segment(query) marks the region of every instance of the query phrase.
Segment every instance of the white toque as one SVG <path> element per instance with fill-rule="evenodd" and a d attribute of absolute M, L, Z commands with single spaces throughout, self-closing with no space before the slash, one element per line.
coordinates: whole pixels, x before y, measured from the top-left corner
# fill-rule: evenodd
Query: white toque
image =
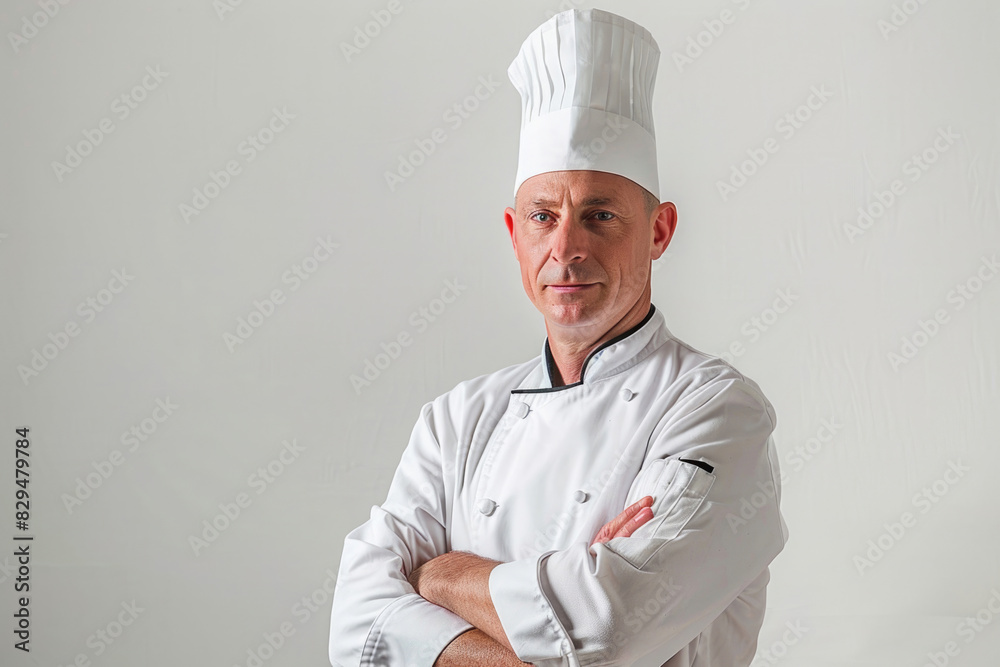
<path fill-rule="evenodd" d="M 566 170 L 596 170 L 628 177 L 660 199 L 652 103 L 660 50 L 649 31 L 632 21 L 606 11 L 573 9 L 559 13 L 539 26 L 526 38 L 507 73 L 522 99 L 522 117 L 515 194 L 525 180 L 541 173 Z"/>

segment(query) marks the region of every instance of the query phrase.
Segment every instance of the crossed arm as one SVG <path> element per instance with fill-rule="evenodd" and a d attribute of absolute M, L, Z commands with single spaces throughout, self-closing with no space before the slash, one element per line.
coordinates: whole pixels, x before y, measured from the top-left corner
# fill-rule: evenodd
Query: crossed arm
<path fill-rule="evenodd" d="M 643 464 L 626 496 L 628 504 L 642 498 L 649 504 L 633 533 L 616 535 L 621 525 L 590 543 L 575 542 L 566 548 L 503 563 L 449 551 L 446 526 L 446 501 L 457 471 L 444 461 L 437 433 L 451 419 L 446 398 L 424 405 L 382 507 L 373 505 L 369 519 L 346 535 L 332 608 L 329 654 L 332 665 L 351 667 L 407 663 L 421 666 L 522 664 L 517 657 L 535 664 L 565 664 L 565 656 L 575 653 L 583 664 L 615 664 L 607 660 L 653 654 L 665 660 L 682 649 L 762 575 L 788 538 L 779 509 L 780 479 L 771 433 L 774 427 L 773 409 L 753 384 L 725 376 L 683 392 L 684 401 L 672 400 L 660 426 L 651 433 Z M 733 628 L 733 641 L 719 648 L 734 656 L 753 647 L 755 610 L 742 606 L 745 627 Z M 680 457 L 719 462 L 713 473 Z M 655 604 L 660 613 L 646 615 L 643 603 Z"/>
<path fill-rule="evenodd" d="M 517 658 L 497 615 L 489 590 L 489 578 L 491 570 L 501 563 L 469 552 L 451 551 L 434 558 L 413 570 L 408 577 L 409 582 L 421 597 L 454 613 L 476 627 L 455 638 L 436 659 L 435 667 L 500 667 L 528 665 Z M 640 526 L 653 517 L 651 496 L 645 496 L 603 526 L 590 544 L 606 542 L 615 537 L 628 537 Z"/>

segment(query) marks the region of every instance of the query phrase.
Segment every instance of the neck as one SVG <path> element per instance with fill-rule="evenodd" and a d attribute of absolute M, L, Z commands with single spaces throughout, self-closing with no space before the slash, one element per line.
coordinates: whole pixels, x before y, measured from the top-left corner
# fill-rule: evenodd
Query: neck
<path fill-rule="evenodd" d="M 589 353 L 605 342 L 631 329 L 644 319 L 649 312 L 651 305 L 648 287 L 642 298 L 608 329 L 601 331 L 602 325 L 595 325 L 599 329 L 574 327 L 572 328 L 555 326 L 546 321 L 546 325 L 549 347 L 554 363 L 552 382 L 553 387 L 572 384 L 580 381 L 583 365 Z"/>

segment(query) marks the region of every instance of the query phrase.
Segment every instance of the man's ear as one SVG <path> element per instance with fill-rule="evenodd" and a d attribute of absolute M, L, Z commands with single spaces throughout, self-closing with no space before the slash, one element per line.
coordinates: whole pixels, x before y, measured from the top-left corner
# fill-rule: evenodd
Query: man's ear
<path fill-rule="evenodd" d="M 517 257 L 517 245 L 515 233 L 516 220 L 515 222 L 516 211 L 510 207 L 505 208 L 505 223 L 511 238 L 513 249 L 514 249 L 515 257 Z"/>
<path fill-rule="evenodd" d="M 671 202 L 663 202 L 657 208 L 654 214 L 655 218 L 653 221 L 651 259 L 656 260 L 664 253 L 671 240 L 677 224 L 677 213 L 675 205 Z"/>

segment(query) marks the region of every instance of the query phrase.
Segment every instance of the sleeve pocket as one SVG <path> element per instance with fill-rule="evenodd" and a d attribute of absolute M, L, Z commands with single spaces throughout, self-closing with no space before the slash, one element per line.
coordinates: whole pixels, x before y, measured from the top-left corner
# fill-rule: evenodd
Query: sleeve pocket
<path fill-rule="evenodd" d="M 611 539 L 606 545 L 637 568 L 641 570 L 659 549 L 678 535 L 703 502 L 714 482 L 716 476 L 698 465 L 674 458 L 653 460 L 634 479 L 625 503 L 626 507 L 648 495 L 653 497 L 653 517 L 633 532 L 631 536 Z"/>

